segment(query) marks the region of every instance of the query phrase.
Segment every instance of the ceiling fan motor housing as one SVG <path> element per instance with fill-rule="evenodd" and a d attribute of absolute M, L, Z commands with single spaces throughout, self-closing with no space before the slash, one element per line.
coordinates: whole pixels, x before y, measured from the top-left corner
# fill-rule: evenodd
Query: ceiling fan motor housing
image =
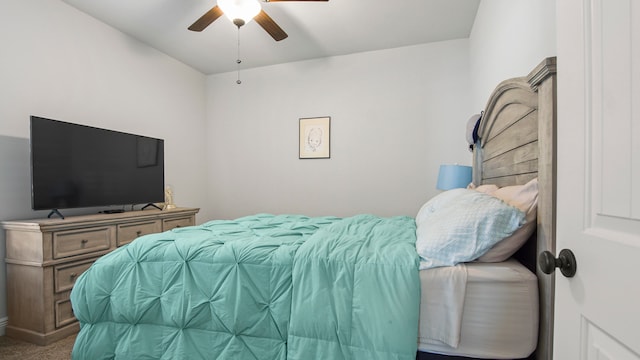
<path fill-rule="evenodd" d="M 280 41 L 288 37 L 288 36 L 273 19 L 262 10 L 259 0 L 217 0 L 217 4 L 187 28 L 192 31 L 201 32 L 217 19 L 224 14 L 239 28 L 253 19 L 276 41 Z M 307 1 L 328 2 L 328 0 L 262 0 L 266 2 Z"/>
<path fill-rule="evenodd" d="M 261 11 L 261 6 L 258 0 L 218 0 L 218 5 L 224 13 L 235 25 L 239 27 L 250 21 L 252 19 Z"/>

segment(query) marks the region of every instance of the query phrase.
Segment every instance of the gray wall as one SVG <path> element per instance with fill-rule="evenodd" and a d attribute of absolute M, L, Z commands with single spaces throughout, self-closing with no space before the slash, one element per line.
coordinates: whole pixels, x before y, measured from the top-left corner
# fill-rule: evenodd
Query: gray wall
<path fill-rule="evenodd" d="M 436 194 L 435 184 L 439 165 L 445 163 L 470 164 L 471 160 L 464 137 L 466 122 L 471 115 L 482 110 L 490 94 L 499 82 L 510 77 L 524 76 L 545 57 L 555 55 L 555 2 L 551 0 L 482 0 L 471 36 L 467 39 L 287 64 L 244 71 L 240 74 L 242 85 L 235 85 L 236 73 L 209 76 L 207 90 L 208 118 L 207 127 L 210 185 L 209 200 L 215 218 L 230 218 L 260 212 L 348 215 L 364 212 L 386 215 L 413 215 L 425 200 Z M 299 117 L 332 116 L 332 155 L 330 160 L 298 160 L 297 155 Z"/>
<path fill-rule="evenodd" d="M 414 215 L 425 200 L 434 195 L 438 166 L 443 163 L 471 164 L 471 157 L 465 142 L 464 129 L 471 110 L 469 106 L 468 39 L 292 63 L 244 71 L 240 74 L 243 84 L 235 84 L 236 72 L 208 77 L 208 102 L 209 107 L 207 129 L 209 163 L 210 199 L 214 215 L 220 218 L 231 218 L 258 212 L 345 216 L 363 212 L 381 215 Z M 298 160 L 298 118 L 331 116 L 331 159 Z"/>
<path fill-rule="evenodd" d="M 475 22 L 470 37 L 470 47 L 471 101 L 476 113 L 483 109 L 490 94 L 499 82 L 508 78 L 524 76 L 546 57 L 556 56 L 556 31 L 555 0 L 482 0 L 478 9 Z"/>

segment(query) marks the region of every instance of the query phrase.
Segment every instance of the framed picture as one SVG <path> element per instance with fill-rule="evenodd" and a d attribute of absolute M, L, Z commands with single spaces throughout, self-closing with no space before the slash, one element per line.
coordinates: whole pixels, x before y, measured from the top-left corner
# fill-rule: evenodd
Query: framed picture
<path fill-rule="evenodd" d="M 330 158 L 330 117 L 318 117 L 314 118 L 299 118 L 299 159 L 326 159 Z"/>

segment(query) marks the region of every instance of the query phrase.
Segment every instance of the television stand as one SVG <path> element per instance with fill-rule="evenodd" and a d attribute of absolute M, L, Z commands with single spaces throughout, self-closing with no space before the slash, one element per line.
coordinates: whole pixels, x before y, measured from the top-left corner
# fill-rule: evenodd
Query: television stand
<path fill-rule="evenodd" d="M 50 213 L 48 214 L 47 218 L 51 218 L 51 216 L 55 214 L 59 216 L 61 219 L 65 219 L 65 218 L 58 209 L 52 209 Z"/>
<path fill-rule="evenodd" d="M 153 207 L 159 210 L 161 210 L 163 209 L 159 207 L 153 203 L 148 203 L 148 204 L 141 208 L 141 210 L 145 210 L 148 207 Z"/>

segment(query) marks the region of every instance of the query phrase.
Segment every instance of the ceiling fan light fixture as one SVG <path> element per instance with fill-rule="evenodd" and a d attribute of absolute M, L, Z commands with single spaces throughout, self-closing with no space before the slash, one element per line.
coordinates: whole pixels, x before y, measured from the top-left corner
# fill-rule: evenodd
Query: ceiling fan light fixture
<path fill-rule="evenodd" d="M 239 27 L 251 21 L 261 10 L 261 6 L 258 0 L 218 0 L 218 5 L 224 13 L 235 25 Z"/>

